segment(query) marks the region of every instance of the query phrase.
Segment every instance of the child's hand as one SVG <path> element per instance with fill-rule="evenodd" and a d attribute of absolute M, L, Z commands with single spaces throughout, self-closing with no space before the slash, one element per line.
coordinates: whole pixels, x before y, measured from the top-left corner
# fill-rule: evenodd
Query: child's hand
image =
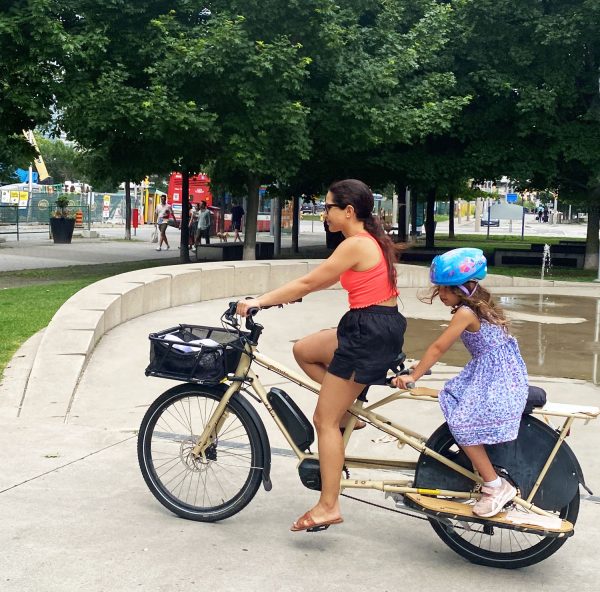
<path fill-rule="evenodd" d="M 399 375 L 392 379 L 391 383 L 396 387 L 401 389 L 408 390 L 408 385 L 414 384 L 414 378 L 410 375 Z"/>

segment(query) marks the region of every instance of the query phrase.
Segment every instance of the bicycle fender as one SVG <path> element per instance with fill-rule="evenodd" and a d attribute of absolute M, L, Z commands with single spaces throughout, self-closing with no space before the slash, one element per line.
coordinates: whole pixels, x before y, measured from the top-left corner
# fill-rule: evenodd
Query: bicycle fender
<path fill-rule="evenodd" d="M 265 491 L 270 491 L 273 487 L 270 479 L 271 461 L 271 451 L 270 442 L 263 422 L 252 404 L 237 391 L 233 396 L 240 404 L 248 414 L 252 420 L 259 434 L 262 446 L 263 456 L 262 480 Z M 224 384 L 219 384 L 212 388 L 220 390 L 222 395 L 227 391 L 228 386 Z"/>
<path fill-rule="evenodd" d="M 486 449 L 493 465 L 505 469 L 521 490 L 521 497 L 527 498 L 532 490 L 536 481 L 559 437 L 558 433 L 545 423 L 531 416 L 523 416 L 517 439 L 513 441 L 495 445 L 487 445 Z M 567 443 L 563 442 L 552 462 L 532 501 L 536 505 L 546 510 L 557 511 L 569 503 L 578 491 L 579 483 L 583 478 L 579 464 Z"/>
<path fill-rule="evenodd" d="M 518 436 L 516 440 L 495 445 L 486 445 L 486 450 L 493 465 L 505 470 L 521 491 L 521 497 L 527 498 L 558 439 L 559 435 L 555 430 L 540 420 L 528 415 L 522 418 Z M 549 511 L 557 511 L 570 502 L 576 494 L 580 483 L 585 486 L 582 471 L 574 454 L 568 445 L 563 442 L 532 501 L 538 506 Z M 423 488 L 446 489 L 457 491 L 470 491 L 473 487 L 472 481 L 432 458 L 422 454 L 419 459 L 415 475 L 415 487 Z M 435 450 L 444 442 L 448 442 L 451 435 L 447 424 L 443 424 L 432 434 L 426 445 Z M 471 469 L 471 463 L 461 449 L 453 449 L 444 454 L 455 462 L 466 468 Z"/>

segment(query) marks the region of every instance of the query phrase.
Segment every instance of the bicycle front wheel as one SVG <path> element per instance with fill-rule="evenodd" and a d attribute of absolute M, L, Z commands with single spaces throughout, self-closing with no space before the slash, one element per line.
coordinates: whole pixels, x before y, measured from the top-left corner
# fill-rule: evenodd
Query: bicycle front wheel
<path fill-rule="evenodd" d="M 262 480 L 263 450 L 259 433 L 250 414 L 235 397 L 231 398 L 203 456 L 195 457 L 191 452 L 222 397 L 221 390 L 199 385 L 186 384 L 175 387 L 164 393 L 150 406 L 143 419 L 138 437 L 138 459 L 142 474 L 150 490 L 160 503 L 180 517 L 193 520 L 211 522 L 227 518 L 242 510 L 256 494 Z"/>

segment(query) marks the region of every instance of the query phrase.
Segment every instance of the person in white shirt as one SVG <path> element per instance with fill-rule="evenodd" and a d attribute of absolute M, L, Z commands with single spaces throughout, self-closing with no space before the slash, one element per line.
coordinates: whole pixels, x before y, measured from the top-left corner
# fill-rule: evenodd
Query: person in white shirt
<path fill-rule="evenodd" d="M 172 206 L 166 202 L 166 196 L 164 195 L 160 197 L 161 203 L 156 207 L 154 222 L 158 227 L 160 234 L 159 244 L 156 250 L 161 252 L 163 243 L 166 245 L 165 251 L 170 249 L 170 247 L 166 235 L 166 230 L 168 226 L 168 220 L 174 217 Z"/>

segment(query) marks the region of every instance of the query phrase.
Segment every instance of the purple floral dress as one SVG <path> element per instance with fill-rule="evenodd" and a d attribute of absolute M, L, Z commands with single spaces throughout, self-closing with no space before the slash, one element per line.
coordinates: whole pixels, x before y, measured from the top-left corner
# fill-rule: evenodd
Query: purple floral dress
<path fill-rule="evenodd" d="M 440 406 L 456 442 L 463 447 L 482 444 L 494 444 L 514 440 L 517 436 L 521 418 L 528 394 L 528 375 L 515 338 L 506 333 L 501 327 L 480 318 L 481 325 L 478 332 L 463 331 L 461 338 L 472 358 L 458 375 L 447 382 L 439 395 Z"/>

